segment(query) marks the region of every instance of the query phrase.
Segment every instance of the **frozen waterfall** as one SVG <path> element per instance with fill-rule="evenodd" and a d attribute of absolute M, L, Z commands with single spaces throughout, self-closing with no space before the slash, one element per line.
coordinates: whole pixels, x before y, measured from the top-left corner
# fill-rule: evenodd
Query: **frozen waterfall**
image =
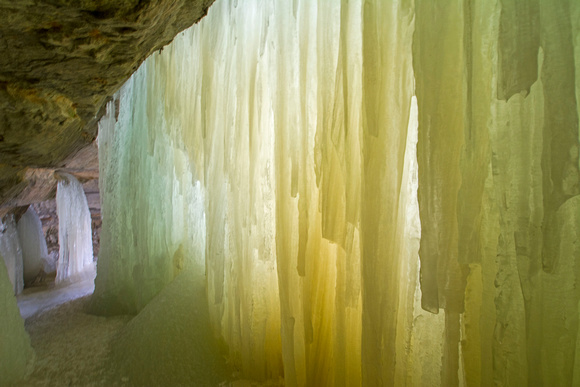
<path fill-rule="evenodd" d="M 0 220 L 0 255 L 3 259 L 7 269 L 8 275 L 13 286 L 15 296 L 22 292 L 24 286 L 22 249 L 21 248 L 15 221 L 13 215 L 10 215 L 3 220 Z"/>
<path fill-rule="evenodd" d="M 74 176 L 64 173 L 59 173 L 59 179 L 56 198 L 57 202 L 57 210 L 59 221 L 59 258 L 56 279 L 57 283 L 65 281 L 74 281 L 95 276 L 95 265 L 93 261 L 93 250 L 91 224 L 91 217 L 83 187 Z"/>
<path fill-rule="evenodd" d="M 24 283 L 28 284 L 36 280 L 39 275 L 42 277 L 50 266 L 48 260 L 48 252 L 45 238 L 42 227 L 41 221 L 33 208 L 30 205 L 27 210 L 18 221 L 17 226 L 19 240 L 22 251 L 23 265 L 23 271 Z"/>
<path fill-rule="evenodd" d="M 216 335 L 227 345 L 230 362 L 247 378 L 261 380 L 284 378 L 287 386 L 506 385 L 572 385 L 580 382 L 580 350 L 579 321 L 580 193 L 578 112 L 580 89 L 580 1 L 476 0 L 472 1 L 380 0 L 327 1 L 217 0 L 204 20 L 179 36 L 163 52 L 152 55 L 122 88 L 101 124 L 99 138 L 103 203 L 103 237 L 93 310 L 104 314 L 138 312 L 176 276 L 185 258 L 205 263 L 210 320 Z"/>

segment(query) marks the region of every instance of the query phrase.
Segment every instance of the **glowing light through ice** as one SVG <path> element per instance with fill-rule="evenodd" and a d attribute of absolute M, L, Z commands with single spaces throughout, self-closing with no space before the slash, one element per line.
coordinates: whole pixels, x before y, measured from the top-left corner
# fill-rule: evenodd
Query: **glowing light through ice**
<path fill-rule="evenodd" d="M 205 263 L 210 318 L 217 336 L 227 344 L 231 361 L 246 377 L 261 380 L 283 377 L 288 386 L 475 385 L 525 385 L 537 381 L 566 385 L 578 380 L 578 293 L 574 291 L 577 275 L 574 267 L 579 256 L 578 113 L 579 33 L 577 1 L 545 2 L 520 9 L 515 0 L 434 3 L 430 1 L 246 1 L 240 2 L 216 1 L 205 19 L 146 61 L 119 93 L 100 126 L 101 188 L 103 196 L 103 231 L 101 253 L 93 308 L 104 313 L 137 312 L 188 264 Z M 414 164 L 415 130 L 418 170 Z M 521 54 L 512 48 L 524 44 Z"/>

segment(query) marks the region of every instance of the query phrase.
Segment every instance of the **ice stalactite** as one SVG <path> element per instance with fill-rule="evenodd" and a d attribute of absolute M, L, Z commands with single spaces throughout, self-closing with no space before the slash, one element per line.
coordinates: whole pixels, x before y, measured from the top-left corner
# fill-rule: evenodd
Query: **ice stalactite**
<path fill-rule="evenodd" d="M 74 176 L 64 173 L 59 173 L 59 179 L 56 198 L 57 202 L 57 210 L 59 221 L 59 258 L 56 278 L 56 282 L 72 282 L 87 278 L 95 277 L 95 266 L 93 262 L 93 251 L 91 221 L 91 216 L 84 191 L 82 186 Z"/>
<path fill-rule="evenodd" d="M 26 212 L 22 216 L 17 223 L 18 236 L 22 250 L 24 284 L 32 283 L 40 274 L 42 276 L 47 270 L 49 262 L 48 252 L 45 237 L 42 229 L 42 225 L 40 220 L 34 209 L 30 206 Z"/>
<path fill-rule="evenodd" d="M 103 224 L 92 308 L 96 312 L 108 314 L 119 313 L 134 313 L 140 310 L 187 265 L 203 266 L 205 246 L 205 224 L 201 186 L 194 174 L 186 146 L 171 141 L 164 131 L 153 130 L 166 125 L 163 114 L 165 106 L 154 103 L 155 87 L 163 86 L 162 80 L 155 80 L 148 70 L 154 63 L 150 60 L 124 85 L 116 99 L 108 104 L 107 113 L 99 123 L 99 141 L 100 187 Z M 151 84 L 154 89 L 147 91 L 147 84 Z M 117 110 L 118 103 L 125 109 Z M 160 91 L 158 95 L 166 95 Z"/>
<path fill-rule="evenodd" d="M 184 260 L 205 263 L 210 318 L 216 335 L 228 345 L 230 362 L 247 377 L 262 380 L 283 377 L 287 386 L 492 385 L 571 384 L 580 381 L 577 280 L 579 251 L 578 114 L 580 39 L 579 5 L 571 1 L 521 3 L 515 0 L 439 2 L 427 1 L 246 1 L 240 2 L 216 1 L 205 20 L 177 37 L 171 45 L 149 58 L 119 93 L 100 126 L 101 190 L 103 197 L 103 231 L 94 307 L 104 313 L 139 310 L 173 278 Z"/>
<path fill-rule="evenodd" d="M 121 91 L 118 122 L 113 111 L 101 125 L 100 142 L 104 232 L 95 295 L 104 308 L 118 308 L 116 302 L 146 285 L 136 281 L 135 268 L 155 268 L 156 291 L 172 277 L 163 277 L 176 247 L 165 245 L 158 264 L 152 264 L 150 254 L 135 255 L 124 249 L 143 248 L 152 230 L 136 228 L 150 221 L 167 233 L 175 232 L 170 215 L 186 213 L 198 205 L 190 201 L 175 201 L 175 188 L 186 189 L 197 179 L 204 191 L 203 212 L 206 226 L 205 251 L 210 314 L 216 333 L 228 344 L 231 362 L 247 377 L 264 380 L 284 376 L 287 385 L 356 385 L 364 374 L 369 383 L 385 383 L 410 377 L 406 367 L 413 314 L 415 282 L 407 282 L 407 275 L 416 276 L 416 239 L 409 238 L 405 231 L 418 210 L 408 214 L 410 161 L 406 164 L 407 130 L 413 91 L 411 57 L 413 8 L 405 2 L 392 9 L 379 2 L 366 4 L 377 12 L 363 16 L 363 3 L 304 3 L 246 2 L 236 7 L 224 1 L 215 5 L 206 21 L 179 37 L 159 55 L 152 56 Z M 173 246 L 192 244 L 181 236 Z M 124 238 L 111 235 L 111 229 L 126 233 Z M 397 70 L 385 74 L 381 66 Z M 111 194 L 124 200 L 114 204 Z M 366 251 L 361 253 L 361 244 L 366 240 Z M 154 189 L 142 186 L 155 181 Z M 370 64 L 363 68 L 364 57 Z"/>
<path fill-rule="evenodd" d="M 416 1 L 415 70 L 419 108 L 419 187 L 422 228 L 421 253 L 421 281 L 424 305 L 434 311 L 445 310 L 446 324 L 443 383 L 447 386 L 465 382 L 469 385 L 571 385 L 580 371 L 574 364 L 578 325 L 578 294 L 573 289 L 577 280 L 578 240 L 578 200 L 580 192 L 578 166 L 578 90 L 575 75 L 574 38 L 579 32 L 570 15 L 574 2 L 521 2 L 505 0 L 497 2 L 477 1 L 443 5 L 425 1 Z M 458 363 L 464 365 L 463 373 L 457 373 Z"/>
<path fill-rule="evenodd" d="M 23 273 L 23 264 L 22 251 L 14 217 L 13 215 L 9 215 L 0 222 L 0 253 L 5 263 L 8 275 L 13 286 L 14 294 L 17 295 L 22 292 L 24 284 Z"/>

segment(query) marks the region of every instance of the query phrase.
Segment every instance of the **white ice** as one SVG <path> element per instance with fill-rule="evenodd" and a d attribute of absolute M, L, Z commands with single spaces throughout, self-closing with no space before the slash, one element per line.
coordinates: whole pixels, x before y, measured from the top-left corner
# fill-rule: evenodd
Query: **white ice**
<path fill-rule="evenodd" d="M 59 260 L 57 270 L 56 282 L 60 283 L 64 281 L 74 282 L 85 278 L 94 279 L 95 273 L 95 266 L 93 262 L 93 250 L 91 224 L 91 217 L 84 191 L 81 185 L 75 177 L 69 174 L 60 173 L 57 194 L 57 209 L 59 220 Z"/>

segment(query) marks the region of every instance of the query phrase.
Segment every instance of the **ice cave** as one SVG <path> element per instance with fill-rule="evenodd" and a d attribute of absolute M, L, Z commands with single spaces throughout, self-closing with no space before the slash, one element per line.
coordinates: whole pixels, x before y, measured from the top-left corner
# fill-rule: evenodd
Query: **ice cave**
<path fill-rule="evenodd" d="M 0 347 L 0 386 L 361 386 L 580 386 L 580 124 L 580 0 L 235 0 L 88 2 L 75 6 L 65 0 L 44 0 L 15 6 L 0 0 L 0 18 L 23 24 L 20 32 L 0 38 L 3 47 L 20 34 L 36 31 L 44 57 L 0 60 L 0 256 Z M 50 260 L 55 266 L 55 292 L 89 281 L 91 294 L 26 316 L 19 294 Z M 89 180 L 80 158 L 83 143 L 98 149 L 98 179 L 102 225 L 96 261 L 91 234 L 91 212 L 81 182 Z M 56 196 L 59 252 L 56 264 L 49 259 L 40 222 L 31 205 Z M 18 138 L 15 121 L 45 137 Z M 48 12 L 82 18 L 65 22 Z M 27 71 L 6 71 L 11 62 Z"/>

